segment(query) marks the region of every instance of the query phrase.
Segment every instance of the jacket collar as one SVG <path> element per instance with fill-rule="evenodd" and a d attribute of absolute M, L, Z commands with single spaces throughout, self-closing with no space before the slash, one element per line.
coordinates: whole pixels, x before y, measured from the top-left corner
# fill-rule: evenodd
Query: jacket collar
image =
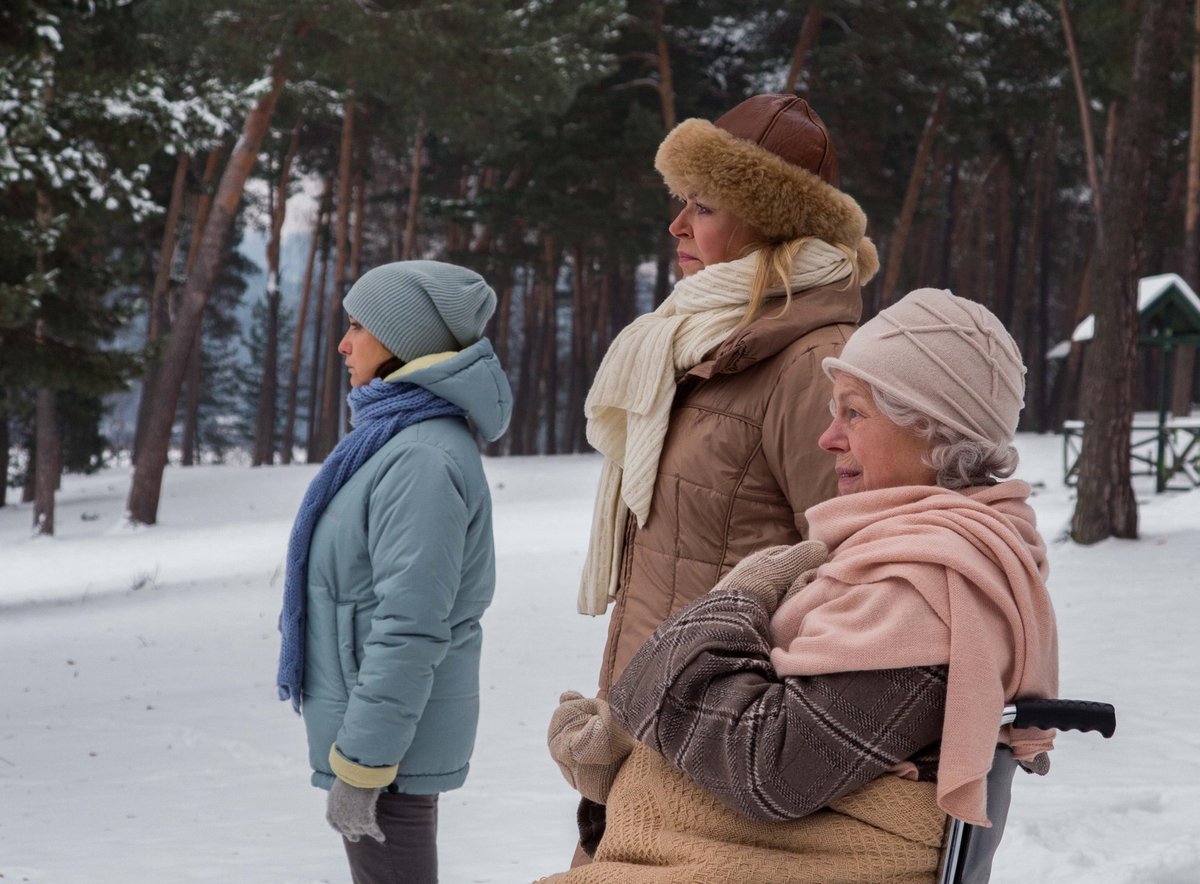
<path fill-rule="evenodd" d="M 782 298 L 773 298 L 766 301 L 760 315 L 748 325 L 732 333 L 704 360 L 688 371 L 687 375 L 707 379 L 720 374 L 734 374 L 772 357 L 800 338 L 819 328 L 834 324 L 858 324 L 862 310 L 861 287 L 853 283 L 839 282 L 831 285 L 816 287 L 795 294 L 781 316 Z"/>

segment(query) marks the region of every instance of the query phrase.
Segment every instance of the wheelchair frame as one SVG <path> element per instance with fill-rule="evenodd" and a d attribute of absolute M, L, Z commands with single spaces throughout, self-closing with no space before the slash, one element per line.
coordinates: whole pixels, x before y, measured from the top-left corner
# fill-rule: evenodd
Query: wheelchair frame
<path fill-rule="evenodd" d="M 936 884 L 986 884 L 990 876 L 991 863 L 1004 829 L 1013 773 L 1017 765 L 1007 747 L 998 747 L 995 761 L 988 777 L 988 811 L 992 824 L 991 828 L 975 826 L 953 817 L 949 818 Z M 1114 706 L 1106 703 L 1074 700 L 1024 700 L 1005 707 L 1000 720 L 1001 726 L 1011 724 L 1021 728 L 1033 727 L 1066 731 L 1098 731 L 1107 739 L 1114 735 L 1116 723 Z"/>

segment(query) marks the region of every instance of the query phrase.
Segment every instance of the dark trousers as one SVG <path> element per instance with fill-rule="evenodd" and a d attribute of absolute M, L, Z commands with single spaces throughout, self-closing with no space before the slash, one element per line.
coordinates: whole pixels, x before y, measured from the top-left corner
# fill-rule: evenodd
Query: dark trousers
<path fill-rule="evenodd" d="M 381 793 L 377 806 L 377 821 L 385 836 L 385 841 L 381 843 L 365 836 L 357 842 L 343 841 L 350 866 L 353 884 L 437 884 L 437 795 L 411 795 L 385 792 Z"/>

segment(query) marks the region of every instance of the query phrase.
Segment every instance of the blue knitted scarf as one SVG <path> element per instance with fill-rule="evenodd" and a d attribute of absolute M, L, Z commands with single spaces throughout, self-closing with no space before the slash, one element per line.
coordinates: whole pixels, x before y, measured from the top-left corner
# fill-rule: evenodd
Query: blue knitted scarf
<path fill-rule="evenodd" d="M 291 532 L 288 546 L 282 611 L 280 616 L 281 650 L 277 682 L 280 700 L 291 699 L 294 710 L 300 711 L 305 635 L 305 611 L 309 548 L 315 526 L 330 501 L 355 472 L 395 434 L 406 427 L 434 417 L 466 415 L 464 410 L 418 385 L 374 379 L 370 384 L 352 389 L 348 398 L 352 429 L 332 451 L 307 489 Z"/>

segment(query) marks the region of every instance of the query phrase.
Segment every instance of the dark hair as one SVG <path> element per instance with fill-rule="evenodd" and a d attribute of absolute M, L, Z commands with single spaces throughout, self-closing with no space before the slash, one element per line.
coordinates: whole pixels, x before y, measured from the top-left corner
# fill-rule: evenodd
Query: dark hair
<path fill-rule="evenodd" d="M 384 379 L 391 374 L 403 367 L 406 363 L 398 357 L 393 356 L 381 364 L 376 370 L 374 377 L 380 379 Z"/>

